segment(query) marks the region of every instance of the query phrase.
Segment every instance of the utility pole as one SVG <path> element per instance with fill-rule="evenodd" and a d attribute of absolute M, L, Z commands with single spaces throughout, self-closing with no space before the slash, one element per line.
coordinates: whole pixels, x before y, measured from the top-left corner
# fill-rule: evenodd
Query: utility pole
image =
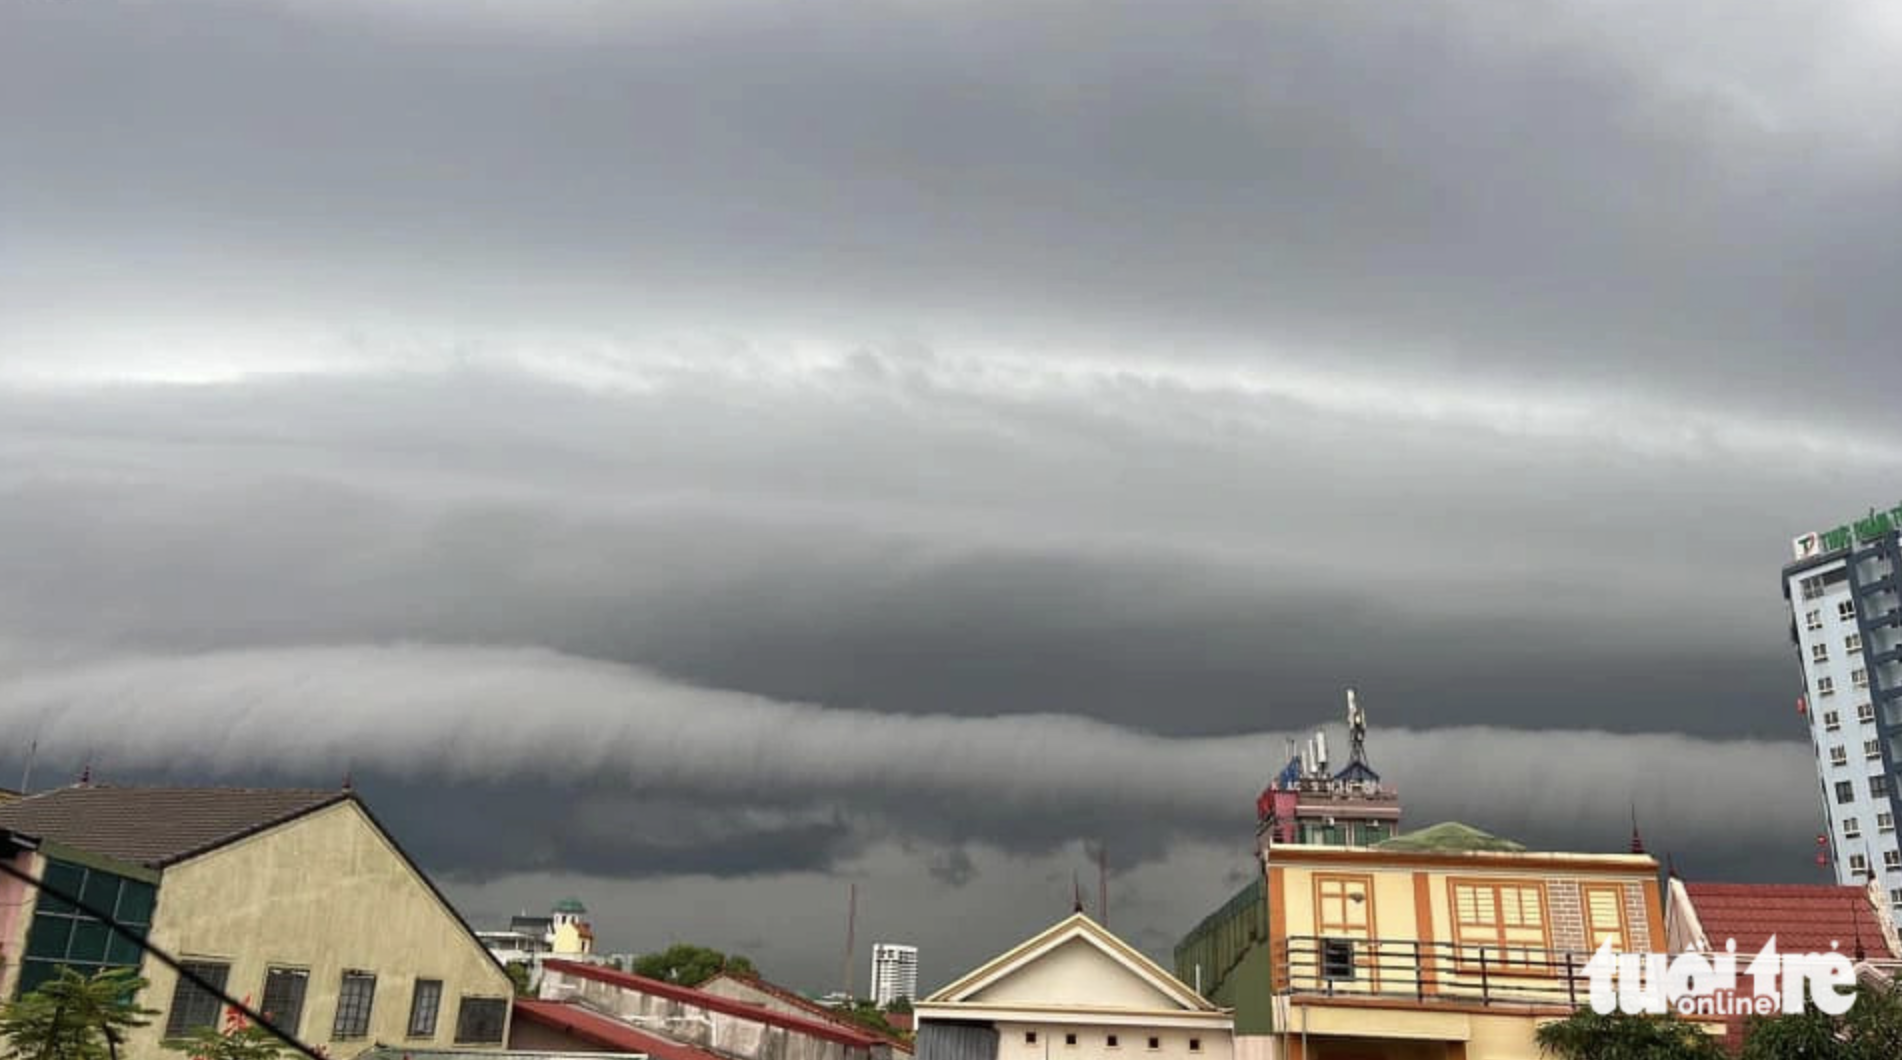
<path fill-rule="evenodd" d="M 856 883 L 850 883 L 848 895 L 848 913 L 845 948 L 842 964 L 842 978 L 843 990 L 848 1002 L 854 1000 L 853 989 L 853 965 L 855 945 L 856 913 Z"/>
<path fill-rule="evenodd" d="M 1109 926 L 1108 905 L 1108 880 L 1106 844 L 1099 842 L 1097 849 L 1099 873 L 1099 892 L 1098 896 L 1099 914 L 1098 921 L 1106 930 Z"/>

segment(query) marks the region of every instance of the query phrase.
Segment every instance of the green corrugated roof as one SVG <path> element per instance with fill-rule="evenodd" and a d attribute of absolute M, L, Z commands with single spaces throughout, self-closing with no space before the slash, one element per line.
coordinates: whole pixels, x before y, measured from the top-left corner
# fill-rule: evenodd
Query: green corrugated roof
<path fill-rule="evenodd" d="M 568 897 L 556 903 L 553 908 L 553 912 L 565 914 L 586 914 L 586 909 L 578 899 L 572 897 Z"/>
<path fill-rule="evenodd" d="M 1528 849 L 1521 844 L 1495 836 L 1459 822 L 1445 822 L 1412 832 L 1403 834 L 1376 844 L 1374 849 L 1404 852 L 1454 852 L 1477 851 L 1519 852 Z"/>

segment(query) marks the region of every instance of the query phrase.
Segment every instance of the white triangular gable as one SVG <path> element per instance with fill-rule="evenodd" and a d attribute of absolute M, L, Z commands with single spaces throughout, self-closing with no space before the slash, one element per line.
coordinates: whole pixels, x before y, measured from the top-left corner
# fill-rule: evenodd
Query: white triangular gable
<path fill-rule="evenodd" d="M 1170 974 L 1082 914 L 1074 915 L 931 996 L 931 1003 L 1019 1007 L 1059 1007 L 1084 1006 L 1145 1011 L 1211 1011 L 1215 1008 Z"/>

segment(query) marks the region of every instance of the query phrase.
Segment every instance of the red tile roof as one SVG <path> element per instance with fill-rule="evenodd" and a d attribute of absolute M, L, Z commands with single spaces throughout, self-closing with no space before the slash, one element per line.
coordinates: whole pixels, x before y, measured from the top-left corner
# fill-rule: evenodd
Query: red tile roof
<path fill-rule="evenodd" d="M 516 1021 L 525 1020 L 555 1029 L 584 1042 L 621 1051 L 648 1054 L 656 1060 L 724 1060 L 718 1055 L 691 1045 L 635 1028 L 612 1018 L 570 1003 L 522 999 L 516 999 L 513 1004 Z"/>
<path fill-rule="evenodd" d="M 780 1027 L 814 1037 L 862 1048 L 883 1043 L 883 1039 L 861 1029 L 823 1020 L 781 1013 L 757 1005 L 718 996 L 695 989 L 598 966 L 560 960 L 546 960 L 543 969 L 609 984 L 629 991 L 677 1001 L 710 1011 Z"/>
<path fill-rule="evenodd" d="M 1709 944 L 1720 951 L 1728 940 L 1736 940 L 1739 954 L 1755 954 L 1774 934 L 1780 952 L 1827 952 L 1834 942 L 1843 954 L 1853 957 L 1858 939 L 1870 959 L 1892 959 L 1900 955 L 1890 953 L 1877 912 L 1864 888 L 1856 886 L 1687 883 L 1683 884 Z"/>
<path fill-rule="evenodd" d="M 720 972 L 707 982 L 723 979 L 747 985 L 796 1007 L 820 1019 L 870 1035 L 904 1052 L 913 1052 L 913 1046 L 902 1039 L 888 1036 L 850 1020 L 836 1011 L 793 990 L 754 976 L 741 975 L 730 972 Z M 899 1015 L 887 1013 L 887 1022 L 900 1029 L 909 1029 L 910 1015 L 904 1015 L 905 1025 L 899 1025 Z"/>

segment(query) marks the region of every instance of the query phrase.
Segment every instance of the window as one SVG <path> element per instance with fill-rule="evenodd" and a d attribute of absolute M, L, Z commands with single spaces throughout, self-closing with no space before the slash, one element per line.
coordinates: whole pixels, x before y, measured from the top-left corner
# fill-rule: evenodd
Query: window
<path fill-rule="evenodd" d="M 1843 836 L 1848 839 L 1860 838 L 1861 834 L 1859 819 L 1855 817 L 1845 817 L 1842 823 Z"/>
<path fill-rule="evenodd" d="M 1867 689 L 1869 685 L 1868 673 L 1866 668 L 1859 668 L 1851 672 L 1852 684 L 1856 689 Z"/>
<path fill-rule="evenodd" d="M 1890 788 L 1888 777 L 1882 774 L 1870 775 L 1869 782 L 1871 797 L 1878 799 L 1886 798 L 1889 794 Z"/>
<path fill-rule="evenodd" d="M 1834 694 L 1834 689 L 1833 678 L 1829 676 L 1822 676 L 1817 679 L 1817 691 L 1819 696 L 1827 697 Z"/>
<path fill-rule="evenodd" d="M 1857 873 L 1862 873 L 1867 871 L 1867 861 L 1863 854 L 1852 854 L 1849 859 L 1849 866 L 1852 872 Z"/>
<path fill-rule="evenodd" d="M 1838 608 L 1838 614 L 1839 620 L 1846 621 L 1854 621 L 1856 617 L 1856 611 L 1854 602 L 1849 600 L 1839 601 Z"/>
<path fill-rule="evenodd" d="M 1832 710 L 1824 713 L 1823 718 L 1826 731 L 1833 732 L 1839 731 L 1841 727 L 1840 712 Z"/>
<path fill-rule="evenodd" d="M 48 894 L 40 899 L 28 924 L 24 951 L 13 955 L 19 960 L 18 991 L 23 995 L 58 977 L 61 966 L 86 976 L 111 967 L 138 968 L 142 955 L 138 946 L 74 907 Z M 51 889 L 75 896 L 103 912 L 110 913 L 135 936 L 144 937 L 151 923 L 155 892 L 154 885 L 49 857 L 43 865 L 44 881 Z"/>
<path fill-rule="evenodd" d="M 1065 1046 L 1075 1046 L 1077 1043 L 1077 1035 L 1074 1033 L 1065 1033 Z"/>
<path fill-rule="evenodd" d="M 1841 745 L 1834 745 L 1829 750 L 1829 759 L 1832 766 L 1841 766 L 1847 764 L 1847 755 L 1846 748 Z"/>
<path fill-rule="evenodd" d="M 332 1036 L 337 1039 L 360 1038 L 367 1035 L 373 1006 L 376 978 L 373 973 L 358 971 L 347 971 L 342 975 Z"/>
<path fill-rule="evenodd" d="M 1321 977 L 1330 980 L 1347 980 L 1355 978 L 1358 960 L 1355 941 L 1373 938 L 1373 889 L 1371 876 L 1317 874 L 1313 881 L 1317 929 L 1321 937 Z"/>
<path fill-rule="evenodd" d="M 1482 956 L 1489 965 L 1501 968 L 1516 966 L 1529 967 L 1535 961 L 1543 960 L 1547 942 L 1544 915 L 1545 905 L 1543 884 L 1534 883 L 1452 881 L 1451 885 L 1455 918 L 1454 930 L 1459 965 L 1477 965 Z"/>
<path fill-rule="evenodd" d="M 1117 1034 L 1109 1034 L 1106 1038 L 1106 1047 L 1112 1049 L 1120 1047 Z"/>
<path fill-rule="evenodd" d="M 1825 593 L 1823 576 L 1813 576 L 1801 580 L 1799 584 L 1800 593 L 1802 600 L 1807 601 L 1821 598 Z"/>
<path fill-rule="evenodd" d="M 1152 1036 L 1147 1039 L 1147 1048 L 1152 1051 L 1160 1049 L 1160 1037 Z"/>
<path fill-rule="evenodd" d="M 293 1036 L 297 1036 L 306 992 L 308 973 L 305 969 L 273 968 L 267 970 L 260 1011 L 281 1029 Z"/>
<path fill-rule="evenodd" d="M 440 980 L 418 979 L 414 987 L 407 1033 L 410 1038 L 429 1038 L 435 1035 L 443 985 Z"/>
<path fill-rule="evenodd" d="M 1862 639 L 1860 633 L 1853 633 L 1845 637 L 1845 649 L 1846 653 L 1851 655 L 1858 654 L 1862 651 Z"/>
<path fill-rule="evenodd" d="M 1033 1045 L 1037 1043 L 1038 1039 L 1037 1031 L 1025 1031 L 1025 1043 Z"/>
<path fill-rule="evenodd" d="M 1835 782 L 1835 793 L 1838 804 L 1847 804 L 1854 800 L 1853 783 L 1847 780 Z"/>
<path fill-rule="evenodd" d="M 1829 657 L 1829 652 L 1827 643 L 1819 642 L 1811 645 L 1811 657 L 1813 663 L 1823 663 L 1828 661 Z"/>
<path fill-rule="evenodd" d="M 1872 723 L 1876 720 L 1875 710 L 1872 704 L 1866 702 L 1857 705 L 1857 714 L 1859 722 Z"/>
<path fill-rule="evenodd" d="M 1894 850 L 1889 850 L 1884 852 L 1883 858 L 1886 869 L 1890 871 L 1902 870 L 1902 851 Z"/>
<path fill-rule="evenodd" d="M 1198 1038 L 1189 1038 L 1189 1048 L 1190 1052 L 1201 1052 L 1201 1040 Z"/>
<path fill-rule="evenodd" d="M 493 1044 L 503 1042 L 509 1001 L 502 998 L 484 998 L 466 997 L 461 1000 L 457 1023 L 456 1039 L 457 1043 L 476 1043 Z"/>
<path fill-rule="evenodd" d="M 1622 952 L 1625 931 L 1623 887 L 1617 884 L 1584 885 L 1582 891 L 1585 919 L 1587 949 L 1594 952 L 1609 939 L 1615 951 Z"/>
<path fill-rule="evenodd" d="M 1876 739 L 1869 739 L 1864 741 L 1864 751 L 1866 759 L 1871 760 L 1879 760 L 1881 757 L 1880 741 Z"/>
<path fill-rule="evenodd" d="M 1820 610 L 1808 610 L 1805 615 L 1805 626 L 1806 630 L 1813 631 L 1820 630 L 1823 626 L 1822 614 Z"/>
<path fill-rule="evenodd" d="M 1322 978 L 1330 981 L 1355 979 L 1355 965 L 1356 965 L 1353 939 L 1327 938 L 1322 940 Z"/>
<path fill-rule="evenodd" d="M 1889 894 L 1892 903 L 1902 905 L 1902 889 L 1890 889 Z"/>
<path fill-rule="evenodd" d="M 199 1029 L 216 1027 L 223 1006 L 216 994 L 202 989 L 181 975 L 177 980 L 165 1031 L 165 1039 L 172 1040 L 186 1038 Z M 181 966 L 221 991 L 225 989 L 229 968 L 227 963 L 184 961 Z"/>
<path fill-rule="evenodd" d="M 1892 833 L 1895 829 L 1892 812 L 1878 812 L 1876 819 L 1879 833 Z"/>

